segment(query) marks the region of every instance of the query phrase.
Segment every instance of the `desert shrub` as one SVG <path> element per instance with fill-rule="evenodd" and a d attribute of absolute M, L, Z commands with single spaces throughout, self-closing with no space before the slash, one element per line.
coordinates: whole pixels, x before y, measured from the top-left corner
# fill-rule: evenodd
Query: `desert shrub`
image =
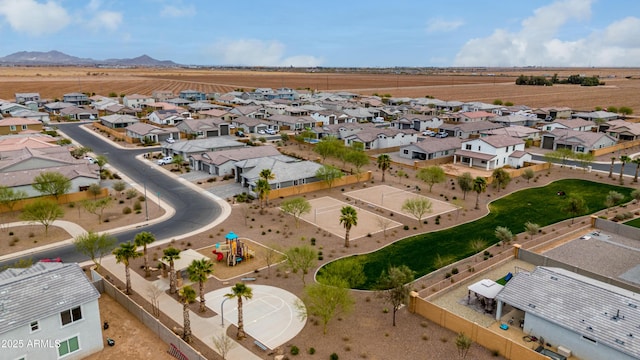
<path fill-rule="evenodd" d="M 137 202 L 134 202 L 133 209 L 136 211 L 141 211 L 142 207 L 141 208 L 141 203 L 139 201 L 135 201 Z"/>
<path fill-rule="evenodd" d="M 132 211 L 133 210 L 129 207 L 125 207 L 122 209 L 122 213 L 126 215 L 126 214 L 130 214 Z"/>
<path fill-rule="evenodd" d="M 332 353 L 330 356 L 330 360 L 339 360 L 339 357 L 336 353 Z"/>
<path fill-rule="evenodd" d="M 293 355 L 298 355 L 299 353 L 299 348 L 297 346 L 293 345 L 290 350 L 290 353 Z"/>
<path fill-rule="evenodd" d="M 141 195 L 137 197 L 138 201 L 142 202 L 146 200 L 145 196 Z"/>

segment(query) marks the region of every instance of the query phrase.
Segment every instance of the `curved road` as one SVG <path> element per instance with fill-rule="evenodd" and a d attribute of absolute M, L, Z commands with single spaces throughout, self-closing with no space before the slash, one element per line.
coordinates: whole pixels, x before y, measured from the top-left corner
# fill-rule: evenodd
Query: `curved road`
<path fill-rule="evenodd" d="M 119 243 L 128 241 L 133 239 L 136 233 L 143 231 L 148 231 L 154 234 L 157 239 L 165 239 L 188 233 L 205 226 L 216 220 L 222 214 L 221 207 L 208 196 L 202 194 L 183 184 L 177 179 L 157 170 L 155 165 L 144 165 L 134 157 L 147 151 L 142 149 L 126 150 L 114 146 L 109 142 L 86 132 L 77 124 L 58 124 L 60 130 L 80 144 L 91 148 L 96 155 L 104 155 L 109 159 L 109 164 L 139 184 L 146 184 L 147 196 L 152 198 L 159 193 L 161 199 L 173 207 L 176 212 L 172 217 L 164 221 L 146 226 L 113 234 L 117 238 Z M 89 259 L 85 256 L 76 252 L 72 244 L 35 252 L 22 257 L 35 259 L 61 257 L 64 262 L 81 262 Z M 0 267 L 14 263 L 19 257 L 13 259 L 0 262 Z"/>

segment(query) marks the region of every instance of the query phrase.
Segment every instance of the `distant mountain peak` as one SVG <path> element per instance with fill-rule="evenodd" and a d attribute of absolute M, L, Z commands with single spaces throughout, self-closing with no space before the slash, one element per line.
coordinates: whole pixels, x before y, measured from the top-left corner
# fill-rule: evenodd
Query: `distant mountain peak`
<path fill-rule="evenodd" d="M 4 57 L 0 57 L 0 64 L 21 65 L 78 65 L 82 66 L 93 65 L 125 66 L 171 67 L 180 65 L 168 60 L 157 60 L 145 54 L 134 58 L 98 60 L 87 58 L 80 58 L 66 54 L 57 50 L 51 50 L 46 52 L 32 51 L 22 51 L 11 54 Z"/>

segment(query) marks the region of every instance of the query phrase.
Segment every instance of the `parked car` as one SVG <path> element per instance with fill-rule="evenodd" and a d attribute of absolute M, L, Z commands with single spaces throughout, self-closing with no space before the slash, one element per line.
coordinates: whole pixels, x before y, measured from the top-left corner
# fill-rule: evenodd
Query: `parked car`
<path fill-rule="evenodd" d="M 234 134 L 238 137 L 244 137 L 244 132 L 242 131 L 238 131 Z"/>
<path fill-rule="evenodd" d="M 173 160 L 172 156 L 168 156 L 161 159 L 157 160 L 157 164 L 160 165 L 165 165 L 169 164 L 173 162 Z"/>
<path fill-rule="evenodd" d="M 434 131 L 430 130 L 426 130 L 421 134 L 424 136 L 434 136 L 437 134 Z"/>
<path fill-rule="evenodd" d="M 274 135 L 278 132 L 274 129 L 266 129 L 265 131 L 266 133 L 272 135 Z"/>
<path fill-rule="evenodd" d="M 265 130 L 260 130 L 259 129 L 258 134 L 262 135 L 266 134 Z"/>
<path fill-rule="evenodd" d="M 175 143 L 175 139 L 171 137 L 170 137 L 166 139 L 166 142 L 169 143 Z"/>
<path fill-rule="evenodd" d="M 434 136 L 438 138 L 443 138 L 448 137 L 448 133 L 445 131 L 441 131 L 439 132 Z"/>

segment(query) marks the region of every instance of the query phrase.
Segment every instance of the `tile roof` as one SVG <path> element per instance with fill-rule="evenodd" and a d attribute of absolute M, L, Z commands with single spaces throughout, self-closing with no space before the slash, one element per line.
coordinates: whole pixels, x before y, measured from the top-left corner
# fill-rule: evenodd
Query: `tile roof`
<path fill-rule="evenodd" d="M 16 117 L 8 117 L 6 118 L 0 119 L 0 126 L 23 125 L 42 125 L 42 122 L 32 119 L 28 118 Z"/>
<path fill-rule="evenodd" d="M 208 152 L 192 156 L 194 158 L 210 164 L 221 165 L 229 161 L 234 161 L 234 162 L 251 159 L 281 155 L 279 151 L 274 146 L 250 146 L 248 147 Z"/>
<path fill-rule="evenodd" d="M 430 137 L 430 138 L 418 142 L 408 146 L 415 146 L 423 150 L 427 153 L 434 153 L 449 150 L 456 150 L 460 148 L 462 140 L 456 137 L 451 137 L 436 139 Z"/>
<path fill-rule="evenodd" d="M 23 269 L 11 268 L 0 272 L 0 335 L 19 327 L 25 326 L 34 320 L 43 319 L 61 312 L 97 299 L 101 296 L 79 266 L 75 263 L 47 263 L 39 262 L 29 268 Z"/>
<path fill-rule="evenodd" d="M 590 147 L 600 140 L 604 137 L 606 137 L 612 141 L 617 143 L 616 139 L 604 133 L 599 133 L 587 131 L 580 131 L 568 129 L 556 129 L 546 134 L 556 138 L 555 142 L 568 143 L 572 143 L 581 144 Z"/>
<path fill-rule="evenodd" d="M 501 148 L 514 145 L 524 144 L 524 141 L 521 139 L 513 137 L 506 135 L 494 135 L 490 136 L 482 137 L 475 140 L 480 140 L 496 148 Z"/>
<path fill-rule="evenodd" d="M 635 358 L 640 358 L 640 341 L 636 340 L 640 333 L 640 294 L 635 293 L 558 268 L 537 267 L 532 273 L 518 272 L 495 298 L 523 310 L 558 326 L 595 340 L 600 344 L 610 347 Z"/>

